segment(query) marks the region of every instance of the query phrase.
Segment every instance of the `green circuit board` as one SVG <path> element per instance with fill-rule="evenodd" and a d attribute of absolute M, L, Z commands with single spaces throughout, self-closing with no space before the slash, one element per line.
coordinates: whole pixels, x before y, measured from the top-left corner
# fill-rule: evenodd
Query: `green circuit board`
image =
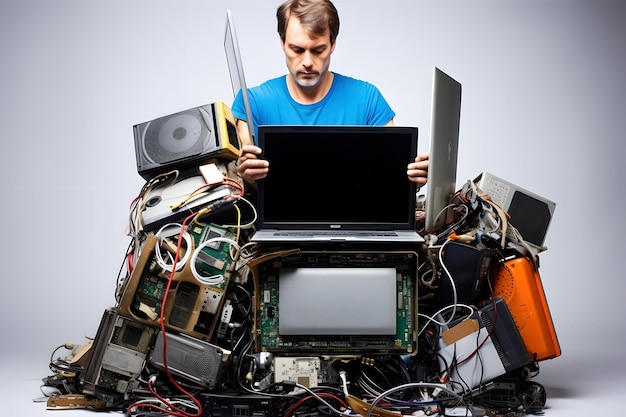
<path fill-rule="evenodd" d="M 266 262 L 259 267 L 259 302 L 258 317 L 260 329 L 259 339 L 261 349 L 266 351 L 308 353 L 343 352 L 349 353 L 376 352 L 380 353 L 393 352 L 409 353 L 415 350 L 414 336 L 416 299 L 415 284 L 417 265 L 417 255 L 411 252 L 385 253 L 305 253 L 302 252 Z M 289 336 L 281 335 L 279 331 L 280 317 L 279 303 L 280 299 L 279 276 L 281 269 L 303 267 L 312 268 L 329 266 L 340 268 L 387 268 L 392 267 L 396 269 L 396 335 L 305 335 Z M 320 300 L 320 308 L 324 308 L 324 301 Z M 327 291 L 334 291 L 333 287 Z"/>

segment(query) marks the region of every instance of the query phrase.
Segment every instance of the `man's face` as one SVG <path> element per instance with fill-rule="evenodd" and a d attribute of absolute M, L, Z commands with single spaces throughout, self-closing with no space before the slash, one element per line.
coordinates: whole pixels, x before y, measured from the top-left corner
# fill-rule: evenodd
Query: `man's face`
<path fill-rule="evenodd" d="M 328 71 L 330 64 L 330 60 L 335 44 L 331 44 L 330 39 L 330 35 L 328 31 L 322 36 L 310 35 L 306 32 L 296 17 L 289 17 L 285 35 L 285 40 L 282 44 L 286 59 L 286 63 L 289 71 L 295 82 L 302 87 L 317 87 Z"/>

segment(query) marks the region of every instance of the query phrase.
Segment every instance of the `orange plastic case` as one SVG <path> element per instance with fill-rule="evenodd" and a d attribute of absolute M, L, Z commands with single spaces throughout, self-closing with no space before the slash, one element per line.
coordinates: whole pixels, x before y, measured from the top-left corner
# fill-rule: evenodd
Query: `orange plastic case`
<path fill-rule="evenodd" d="M 503 298 L 509 308 L 515 323 L 521 335 L 529 354 L 534 361 L 540 361 L 557 357 L 561 355 L 561 351 L 539 274 L 529 258 L 519 257 L 502 262 L 493 268 L 493 274 L 494 296 Z"/>

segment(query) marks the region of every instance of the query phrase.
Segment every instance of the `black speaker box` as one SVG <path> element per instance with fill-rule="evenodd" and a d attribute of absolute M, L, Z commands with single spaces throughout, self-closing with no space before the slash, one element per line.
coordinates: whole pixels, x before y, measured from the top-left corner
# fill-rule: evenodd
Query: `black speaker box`
<path fill-rule="evenodd" d="M 222 102 L 214 103 L 189 109 L 142 123 L 133 126 L 135 150 L 138 173 L 147 180 L 157 175 L 173 170 L 179 170 L 183 176 L 188 171 L 192 171 L 210 159 L 217 157 L 228 160 L 238 159 L 240 152 L 240 142 L 237 132 L 235 120 L 229 107 Z"/>

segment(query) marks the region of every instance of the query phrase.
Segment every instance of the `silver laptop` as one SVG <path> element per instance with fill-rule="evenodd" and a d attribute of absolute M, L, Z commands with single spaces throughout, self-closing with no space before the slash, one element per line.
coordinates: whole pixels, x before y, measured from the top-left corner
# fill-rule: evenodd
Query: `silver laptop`
<path fill-rule="evenodd" d="M 429 164 L 427 182 L 425 232 L 437 231 L 445 225 L 447 209 L 451 198 L 456 190 L 457 163 L 461 104 L 461 84 L 438 68 L 434 66 L 431 118 L 431 134 Z"/>
<path fill-rule="evenodd" d="M 253 118 L 244 74 L 243 65 L 240 53 L 237 36 L 231 11 L 227 9 L 227 15 L 224 38 L 224 45 L 233 91 L 235 97 L 241 91 L 243 101 L 246 115 L 249 134 L 250 139 L 252 144 L 257 144 L 255 137 Z"/>
<path fill-rule="evenodd" d="M 412 127 L 352 126 L 262 126 L 258 128 L 259 145 L 263 150 L 262 158 L 267 159 L 270 165 L 268 176 L 259 182 L 257 198 L 258 230 L 250 239 L 254 242 L 384 242 L 407 243 L 423 242 L 423 238 L 415 231 L 415 203 L 416 185 L 407 179 L 406 166 L 416 157 L 418 128 Z"/>

